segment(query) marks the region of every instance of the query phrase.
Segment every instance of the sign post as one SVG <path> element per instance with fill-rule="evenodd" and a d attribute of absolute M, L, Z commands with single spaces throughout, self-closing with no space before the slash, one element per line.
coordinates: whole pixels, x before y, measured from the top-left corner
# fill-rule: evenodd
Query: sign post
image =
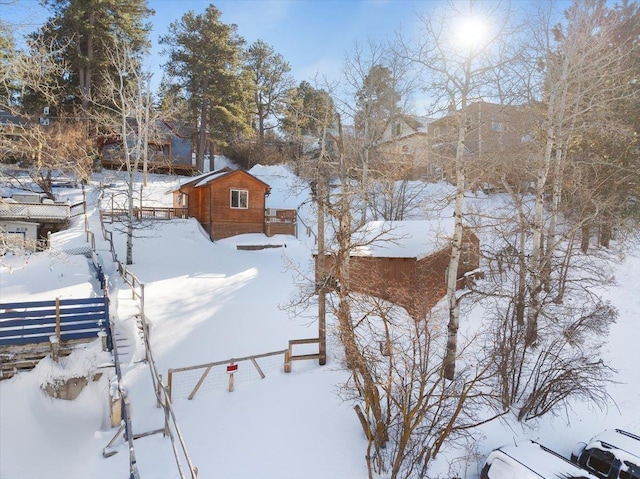
<path fill-rule="evenodd" d="M 238 365 L 231 361 L 229 365 L 227 366 L 226 370 L 229 375 L 229 380 L 228 391 L 233 393 L 234 389 L 234 374 L 238 369 Z"/>

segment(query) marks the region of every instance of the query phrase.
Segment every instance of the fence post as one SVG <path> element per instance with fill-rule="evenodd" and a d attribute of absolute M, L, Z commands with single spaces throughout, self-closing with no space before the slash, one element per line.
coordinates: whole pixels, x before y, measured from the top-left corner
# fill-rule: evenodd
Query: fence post
<path fill-rule="evenodd" d="M 158 378 L 157 390 L 156 392 L 157 402 L 156 407 L 159 408 L 161 407 L 160 396 L 161 398 L 162 384 L 162 375 L 160 374 L 159 373 Z"/>
<path fill-rule="evenodd" d="M 110 397 L 110 406 L 111 426 L 116 427 L 120 425 L 122 421 L 122 403 L 119 391 L 116 384 L 115 386 L 112 381 L 109 393 Z"/>
<path fill-rule="evenodd" d="M 235 369 L 233 369 L 234 366 L 238 367 L 234 364 L 234 361 L 231 361 L 231 362 L 227 368 L 228 373 L 229 377 L 228 389 L 229 393 L 234 391 L 234 373 Z"/>
<path fill-rule="evenodd" d="M 56 297 L 55 303 L 56 317 L 55 332 L 57 340 L 60 341 L 61 339 L 60 308 L 60 301 L 59 297 Z"/>
<path fill-rule="evenodd" d="M 144 317 L 144 283 L 139 283 L 140 289 L 140 307 L 141 317 Z M 147 333 L 148 335 L 148 330 Z"/>
<path fill-rule="evenodd" d="M 291 371 L 291 366 L 290 353 L 289 351 L 285 351 L 284 356 L 284 372 L 286 373 L 290 373 Z"/>
<path fill-rule="evenodd" d="M 49 339 L 50 341 L 51 355 L 54 362 L 57 362 L 59 357 L 59 341 L 57 337 L 53 336 L 52 335 Z"/>

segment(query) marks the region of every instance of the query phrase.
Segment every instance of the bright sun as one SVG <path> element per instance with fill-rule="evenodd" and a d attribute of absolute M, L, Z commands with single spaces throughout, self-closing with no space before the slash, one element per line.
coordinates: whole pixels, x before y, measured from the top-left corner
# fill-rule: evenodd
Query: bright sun
<path fill-rule="evenodd" d="M 479 47 L 486 39 L 487 35 L 487 26 L 486 22 L 483 18 L 476 16 L 468 16 L 458 20 L 456 23 L 454 33 L 457 48 L 472 49 Z"/>

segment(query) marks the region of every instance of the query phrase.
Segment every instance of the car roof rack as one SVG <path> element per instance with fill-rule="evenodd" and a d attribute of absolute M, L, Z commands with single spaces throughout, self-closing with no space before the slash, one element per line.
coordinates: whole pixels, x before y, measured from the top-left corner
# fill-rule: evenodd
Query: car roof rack
<path fill-rule="evenodd" d="M 616 429 L 614 430 L 618 433 L 634 439 L 640 441 L 640 436 L 637 435 L 627 431 L 620 429 Z"/>

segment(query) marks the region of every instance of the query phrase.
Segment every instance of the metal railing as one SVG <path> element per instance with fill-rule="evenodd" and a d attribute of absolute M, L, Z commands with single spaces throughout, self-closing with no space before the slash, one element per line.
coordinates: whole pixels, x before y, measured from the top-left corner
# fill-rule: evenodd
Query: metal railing
<path fill-rule="evenodd" d="M 197 479 L 197 469 L 192 463 L 185 444 L 184 438 L 178 424 L 172 407 L 170 395 L 166 387 L 162 382 L 162 378 L 157 369 L 150 342 L 149 326 L 144 311 L 144 284 L 118 260 L 114 245 L 112 232 L 105 229 L 103 218 L 100 195 L 98 202 L 98 209 L 100 213 L 100 221 L 104 239 L 109 242 L 113 260 L 117 267 L 119 273 L 125 282 L 132 288 L 132 299 L 138 298 L 140 302 L 140 317 L 147 360 L 156 397 L 158 406 L 163 408 L 165 417 L 164 427 L 156 432 L 161 432 L 170 438 L 179 474 L 181 479 Z M 138 472 L 133 449 L 133 438 L 142 437 L 147 434 L 134 436 L 131 431 L 131 419 L 124 387 L 120 394 L 123 399 L 123 408 L 125 424 L 129 423 L 128 430 L 126 437 L 130 444 L 130 471 L 132 479 L 138 479 Z M 183 459 L 187 464 L 189 476 L 185 475 L 182 463 Z M 121 372 L 119 374 L 119 389 L 122 382 Z"/>

